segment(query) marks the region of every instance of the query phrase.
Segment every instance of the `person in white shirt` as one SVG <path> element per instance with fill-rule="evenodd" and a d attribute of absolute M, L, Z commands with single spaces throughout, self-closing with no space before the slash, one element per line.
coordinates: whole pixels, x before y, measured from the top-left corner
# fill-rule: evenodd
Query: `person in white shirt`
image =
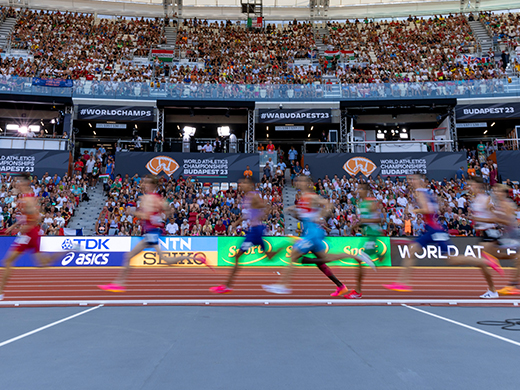
<path fill-rule="evenodd" d="M 181 235 L 185 235 L 185 234 L 189 233 L 189 229 L 190 227 L 187 219 L 184 219 L 183 222 L 180 227 L 181 231 Z"/>
<path fill-rule="evenodd" d="M 408 201 L 404 196 L 402 193 L 398 198 L 397 200 L 397 204 L 401 207 L 406 207 L 408 203 Z"/>
<path fill-rule="evenodd" d="M 177 224 L 172 220 L 166 225 L 166 231 L 167 231 L 169 235 L 176 235 L 179 230 L 179 228 Z"/>
<path fill-rule="evenodd" d="M 464 209 L 466 204 L 466 200 L 464 196 L 461 196 L 461 197 L 457 199 L 457 207 L 460 209 Z"/>
<path fill-rule="evenodd" d="M 207 144 L 203 146 L 202 151 L 206 153 L 211 153 L 213 152 L 213 148 L 211 144 L 209 143 L 211 142 L 207 142 Z"/>
<path fill-rule="evenodd" d="M 65 219 L 62 217 L 61 212 L 58 212 L 57 215 L 58 216 L 54 218 L 54 221 L 58 227 L 63 227 L 65 224 Z"/>

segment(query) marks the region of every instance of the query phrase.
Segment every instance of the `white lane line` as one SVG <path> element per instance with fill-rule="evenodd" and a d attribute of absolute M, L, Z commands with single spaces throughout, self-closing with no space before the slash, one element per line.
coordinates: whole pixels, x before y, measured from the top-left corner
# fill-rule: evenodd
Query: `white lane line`
<path fill-rule="evenodd" d="M 516 306 L 520 304 L 520 300 L 510 299 L 495 299 L 491 300 L 475 299 L 370 299 L 353 300 L 341 299 L 332 300 L 328 299 L 288 298 L 272 298 L 266 297 L 254 299 L 255 298 L 204 298 L 202 299 L 195 295 L 191 296 L 186 296 L 182 299 L 158 299 L 155 295 L 148 298 L 143 298 L 137 295 L 125 295 L 120 295 L 121 299 L 117 299 L 115 295 L 111 295 L 116 299 L 90 299 L 87 297 L 70 297 L 66 300 L 55 297 L 57 299 L 39 300 L 24 300 L 10 301 L 8 300 L 0 301 L 0 311 L 2 307 L 25 306 L 74 306 L 82 304 L 93 305 L 140 305 L 145 303 L 149 305 L 206 305 L 206 301 L 210 304 L 224 304 L 232 305 L 239 304 L 252 305 L 259 304 L 263 305 L 266 301 L 272 304 L 299 304 L 303 305 L 310 304 L 319 304 L 328 305 L 328 302 L 332 302 L 332 305 L 349 306 L 382 305 L 402 305 L 406 304 L 411 305 L 436 304 L 447 305 L 484 305 L 487 307 L 501 305 L 507 305 Z"/>
<path fill-rule="evenodd" d="M 495 338 L 509 343 L 520 347 L 520 342 L 515 341 L 495 334 L 473 327 L 454 320 L 423 310 L 404 304 L 402 306 L 412 310 L 414 310 L 445 321 L 474 331 Z"/>
<path fill-rule="evenodd" d="M 39 332 L 54 326 L 72 319 L 92 311 L 104 306 L 101 304 L 97 306 L 83 311 L 62 319 L 49 324 L 31 331 L 10 339 L 0 343 L 0 347 L 2 347 L 9 344 Z"/>

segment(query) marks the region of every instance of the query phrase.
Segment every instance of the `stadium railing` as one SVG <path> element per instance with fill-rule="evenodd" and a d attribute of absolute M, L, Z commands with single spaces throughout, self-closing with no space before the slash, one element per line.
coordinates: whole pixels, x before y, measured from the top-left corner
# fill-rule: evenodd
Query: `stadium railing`
<path fill-rule="evenodd" d="M 306 85 L 292 84 L 181 84 L 165 83 L 152 85 L 148 82 L 74 81 L 72 87 L 34 85 L 31 78 L 18 77 L 7 80 L 0 80 L 0 94 L 22 94 L 42 96 L 63 96 L 67 97 L 150 100 L 162 99 L 225 100 L 278 101 L 282 100 L 301 101 L 321 101 L 391 99 L 410 99 L 453 97 L 463 98 L 520 96 L 520 79 L 509 79 L 469 80 L 411 83 L 345 84 L 333 91 L 330 84 L 321 85 L 313 84 Z"/>

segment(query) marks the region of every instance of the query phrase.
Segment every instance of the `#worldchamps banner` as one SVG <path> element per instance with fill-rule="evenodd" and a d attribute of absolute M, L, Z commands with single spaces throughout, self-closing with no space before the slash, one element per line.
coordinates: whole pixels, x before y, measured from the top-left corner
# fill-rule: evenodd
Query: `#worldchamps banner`
<path fill-rule="evenodd" d="M 47 172 L 51 175 L 58 174 L 62 176 L 67 172 L 69 163 L 69 151 L 46 151 L 26 150 L 4 149 L 0 149 L 0 174 L 18 174 L 26 172 L 40 177 Z"/>
<path fill-rule="evenodd" d="M 117 106 L 95 105 L 80 105 L 77 118 L 79 120 L 124 121 L 147 121 L 154 122 L 154 107 L 132 106 Z"/>
<path fill-rule="evenodd" d="M 298 123 L 298 124 L 319 123 L 331 123 L 332 116 L 331 109 L 259 109 L 258 119 L 258 123 L 288 124 L 287 123 L 293 124 Z"/>
<path fill-rule="evenodd" d="M 200 181 L 221 182 L 236 182 L 243 177 L 243 173 L 248 165 L 258 180 L 259 170 L 259 154 L 211 153 L 166 153 L 144 152 L 120 152 L 116 154 L 116 174 L 123 175 L 128 174 L 132 176 L 137 173 L 140 177 L 149 174 L 167 176 L 176 179 L 182 175 L 185 179 L 189 176 Z"/>
<path fill-rule="evenodd" d="M 483 104 L 457 105 L 456 108 L 456 117 L 457 121 L 463 120 L 466 121 L 470 120 L 472 121 L 476 121 L 488 119 L 495 119 L 516 118 L 520 117 L 520 103 L 499 103 L 495 104 Z"/>
<path fill-rule="evenodd" d="M 430 179 L 438 180 L 454 178 L 456 171 L 461 167 L 467 167 L 466 152 L 437 152 L 423 153 L 362 153 L 358 154 L 352 153 L 326 153 L 304 154 L 304 163 L 309 165 L 313 179 L 324 178 L 326 174 L 331 178 L 336 174 L 341 178 L 344 174 L 348 177 L 369 177 L 376 178 L 379 174 L 383 177 L 391 177 L 404 176 L 417 173 L 425 174 Z"/>

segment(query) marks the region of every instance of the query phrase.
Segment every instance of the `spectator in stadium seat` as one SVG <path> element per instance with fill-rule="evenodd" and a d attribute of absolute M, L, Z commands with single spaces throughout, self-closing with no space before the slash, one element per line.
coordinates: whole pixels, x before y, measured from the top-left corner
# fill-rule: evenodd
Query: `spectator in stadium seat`
<path fill-rule="evenodd" d="M 273 152 L 275 151 L 275 147 L 271 140 L 270 140 L 267 145 L 266 150 L 269 152 Z"/>
<path fill-rule="evenodd" d="M 246 178 L 251 177 L 253 176 L 253 172 L 251 170 L 249 165 L 247 165 L 243 175 Z"/>
<path fill-rule="evenodd" d="M 214 228 L 215 235 L 225 235 L 227 230 L 222 221 L 222 219 L 218 219 L 217 223 Z"/>
<path fill-rule="evenodd" d="M 288 153 L 288 157 L 290 161 L 292 161 L 297 160 L 298 154 L 298 153 L 295 149 L 292 145 Z"/>
<path fill-rule="evenodd" d="M 211 153 L 213 152 L 213 148 L 210 142 L 209 141 L 201 148 L 201 152 L 207 153 Z"/>

